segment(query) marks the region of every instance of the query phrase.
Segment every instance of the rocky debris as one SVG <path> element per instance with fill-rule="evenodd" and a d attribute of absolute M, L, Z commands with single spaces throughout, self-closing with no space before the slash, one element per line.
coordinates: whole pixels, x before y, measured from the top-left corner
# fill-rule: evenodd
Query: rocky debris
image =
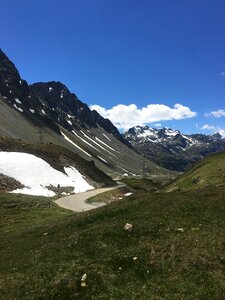
<path fill-rule="evenodd" d="M 192 179 L 192 183 L 196 184 L 199 183 L 201 178 L 200 177 L 200 176 L 197 177 Z"/>
<path fill-rule="evenodd" d="M 69 186 L 67 187 L 62 187 L 59 185 L 56 187 L 55 187 L 51 185 L 47 187 L 48 189 L 52 191 L 57 195 L 69 195 L 73 193 L 74 193 L 74 187 Z"/>
<path fill-rule="evenodd" d="M 17 189 L 21 189 L 25 187 L 18 181 L 13 178 L 10 177 L 2 174 L 0 174 L 0 191 L 7 192 L 12 191 Z"/>
<path fill-rule="evenodd" d="M 124 230 L 130 232 L 133 230 L 133 225 L 128 223 L 126 223 L 124 227 Z"/>

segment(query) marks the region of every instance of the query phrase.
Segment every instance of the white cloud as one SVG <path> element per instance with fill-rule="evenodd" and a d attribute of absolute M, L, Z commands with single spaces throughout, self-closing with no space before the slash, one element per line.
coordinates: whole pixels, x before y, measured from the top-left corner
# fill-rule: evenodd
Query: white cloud
<path fill-rule="evenodd" d="M 203 114 L 207 117 L 211 117 L 218 118 L 225 116 L 225 110 L 223 109 L 218 109 L 220 110 L 209 112 L 211 113 L 207 113 Z"/>
<path fill-rule="evenodd" d="M 123 130 L 126 130 L 134 126 L 140 125 L 144 125 L 150 123 L 163 121 L 168 120 L 177 120 L 195 117 L 197 113 L 192 111 L 189 107 L 184 106 L 180 104 L 175 104 L 173 108 L 166 105 L 160 104 L 150 104 L 145 107 L 139 108 L 134 104 L 126 105 L 120 104 L 109 109 L 106 109 L 98 105 L 91 105 L 89 109 L 98 111 L 103 117 L 111 120 L 114 125 Z"/>
<path fill-rule="evenodd" d="M 223 129 L 219 129 L 219 132 L 222 137 L 225 138 L 225 130 Z"/>
<path fill-rule="evenodd" d="M 160 123 L 156 123 L 155 122 L 154 127 L 162 127 L 162 124 Z"/>
<path fill-rule="evenodd" d="M 218 133 L 217 132 L 224 138 L 225 138 L 225 131 L 224 129 L 219 127 L 220 126 L 216 126 L 205 124 L 205 125 L 201 127 L 201 129 L 206 130 L 208 130 L 214 133 Z"/>
<path fill-rule="evenodd" d="M 201 129 L 206 130 L 215 131 L 216 129 L 216 127 L 211 125 L 205 124 L 205 125 L 201 127 Z"/>

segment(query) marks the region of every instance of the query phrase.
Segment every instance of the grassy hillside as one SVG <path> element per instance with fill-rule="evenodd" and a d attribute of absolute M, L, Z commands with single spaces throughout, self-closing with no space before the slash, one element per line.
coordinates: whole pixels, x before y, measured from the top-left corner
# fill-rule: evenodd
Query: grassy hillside
<path fill-rule="evenodd" d="M 176 180 L 165 189 L 166 191 L 181 190 L 187 190 L 196 189 L 210 185 L 221 186 L 225 186 L 225 152 L 221 153 L 210 155 L 197 163 L 195 165 L 191 170 L 185 173 Z"/>
<path fill-rule="evenodd" d="M 1 299 L 104 299 L 155 299 L 224 299 L 225 291 L 225 263 L 224 246 L 225 214 L 224 187 L 207 187 L 202 189 L 185 192 L 164 193 L 140 192 L 136 191 L 133 195 L 125 199 L 93 211 L 77 214 L 58 208 L 49 199 L 0 194 L 0 218 L 1 222 L 0 231 L 0 290 Z M 124 230 L 124 226 L 127 222 L 133 224 L 133 230 L 128 232 Z M 81 276 L 86 273 L 85 287 L 81 287 Z"/>

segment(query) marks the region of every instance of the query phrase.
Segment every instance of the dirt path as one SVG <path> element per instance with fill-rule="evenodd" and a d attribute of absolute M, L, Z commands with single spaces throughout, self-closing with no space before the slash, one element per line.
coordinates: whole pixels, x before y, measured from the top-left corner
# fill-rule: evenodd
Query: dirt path
<path fill-rule="evenodd" d="M 80 212 L 89 210 L 105 205 L 105 203 L 101 202 L 86 203 L 86 200 L 92 197 L 105 192 L 123 187 L 125 186 L 124 184 L 120 184 L 114 187 L 103 188 L 92 190 L 85 192 L 63 197 L 56 200 L 55 203 L 62 207 L 66 209 L 69 209 L 76 212 Z"/>

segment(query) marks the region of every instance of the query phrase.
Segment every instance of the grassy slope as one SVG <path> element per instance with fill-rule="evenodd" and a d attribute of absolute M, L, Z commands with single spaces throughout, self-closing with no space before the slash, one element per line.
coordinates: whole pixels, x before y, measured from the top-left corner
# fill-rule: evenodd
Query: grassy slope
<path fill-rule="evenodd" d="M 225 191 L 223 187 L 217 188 L 210 187 L 189 192 L 159 193 L 137 193 L 126 199 L 95 210 L 79 214 L 74 214 L 55 207 L 50 200 L 23 197 L 12 195 L 8 196 L 0 195 L 1 208 L 0 213 L 1 224 L 0 231 L 1 240 L 0 257 L 0 282 L 2 299 L 130 299 L 224 299 L 225 291 L 225 241 L 224 237 L 225 223 L 224 215 L 225 211 Z M 80 283 L 81 276 L 87 272 L 87 287 L 81 288 Z M 133 223 L 133 231 L 129 233 L 123 230 L 125 222 Z M 183 228 L 185 232 L 180 232 L 177 228 Z M 38 202 L 40 207 L 35 207 Z M 137 256 L 137 260 L 132 259 Z"/>
<path fill-rule="evenodd" d="M 161 186 L 159 183 L 153 181 L 153 180 L 146 178 L 141 179 L 131 178 L 127 178 L 122 180 L 121 181 L 126 184 L 124 187 L 110 191 L 105 193 L 99 194 L 96 196 L 92 197 L 87 200 L 88 203 L 97 202 L 103 202 L 109 204 L 109 203 L 114 202 L 126 197 L 125 194 L 127 193 L 131 193 L 133 194 L 138 192 L 138 194 L 142 194 L 148 192 L 155 192 L 160 190 Z"/>
<path fill-rule="evenodd" d="M 223 186 L 225 185 L 225 152 L 221 153 L 210 155 L 197 163 L 195 165 L 189 172 L 185 173 L 166 188 L 166 191 L 179 190 L 184 190 L 197 189 L 208 185 Z"/>

